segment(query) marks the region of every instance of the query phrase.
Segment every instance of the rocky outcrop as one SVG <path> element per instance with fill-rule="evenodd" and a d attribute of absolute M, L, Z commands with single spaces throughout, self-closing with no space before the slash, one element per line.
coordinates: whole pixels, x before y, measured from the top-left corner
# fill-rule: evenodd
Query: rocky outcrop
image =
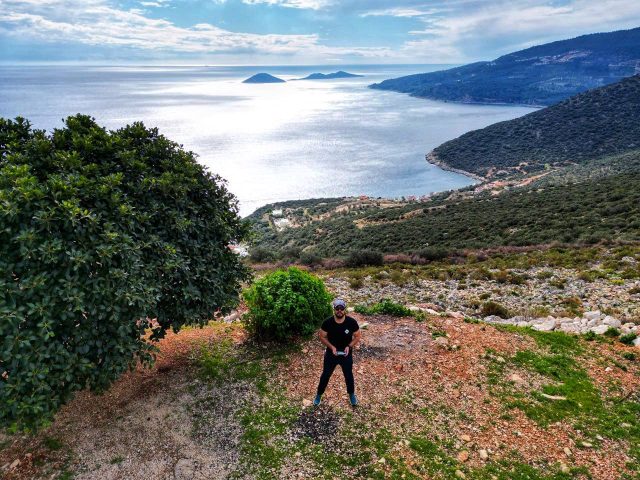
<path fill-rule="evenodd" d="M 581 317 L 567 318 L 566 317 L 558 318 L 551 316 L 540 318 L 529 319 L 519 316 L 506 319 L 501 318 L 494 315 L 484 317 L 483 321 L 495 324 L 508 324 L 523 327 L 530 327 L 539 331 L 562 331 L 566 333 L 577 334 L 584 334 L 591 332 L 601 335 L 612 329 L 618 330 L 621 335 L 625 335 L 634 333 L 640 335 L 640 326 L 630 322 L 623 324 L 620 320 L 608 315 L 603 315 L 599 310 L 586 312 Z"/>

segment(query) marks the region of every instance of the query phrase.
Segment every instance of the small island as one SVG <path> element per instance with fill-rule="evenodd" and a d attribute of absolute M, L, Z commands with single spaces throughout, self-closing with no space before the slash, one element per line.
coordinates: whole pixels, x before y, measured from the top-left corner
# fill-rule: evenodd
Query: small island
<path fill-rule="evenodd" d="M 342 71 L 339 71 L 327 74 L 319 73 L 313 73 L 299 80 L 320 80 L 342 78 L 363 77 L 363 75 L 353 74 L 348 72 Z"/>
<path fill-rule="evenodd" d="M 274 76 L 267 73 L 258 73 L 244 80 L 242 83 L 283 83 L 286 81 Z"/>

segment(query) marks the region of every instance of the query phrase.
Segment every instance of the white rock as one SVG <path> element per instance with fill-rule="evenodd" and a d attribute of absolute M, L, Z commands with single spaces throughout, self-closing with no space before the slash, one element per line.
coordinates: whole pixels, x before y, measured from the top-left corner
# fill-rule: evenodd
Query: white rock
<path fill-rule="evenodd" d="M 533 325 L 536 324 L 541 324 L 548 321 L 548 318 L 544 317 L 541 317 L 533 319 L 530 323 Z"/>
<path fill-rule="evenodd" d="M 639 347 L 640 347 L 640 337 L 637 337 L 637 338 L 632 341 L 634 342 L 632 342 L 634 346 Z"/>
<path fill-rule="evenodd" d="M 560 330 L 567 333 L 578 333 L 581 331 L 581 327 L 579 324 L 571 323 L 562 323 L 559 328 L 559 330 Z"/>
<path fill-rule="evenodd" d="M 554 330 L 556 326 L 556 322 L 555 319 L 553 320 L 548 320 L 542 323 L 533 325 L 532 327 L 534 330 L 541 331 L 550 331 Z"/>
<path fill-rule="evenodd" d="M 413 312 L 418 312 L 423 310 L 419 307 L 414 305 L 410 305 L 408 308 L 409 310 Z"/>
<path fill-rule="evenodd" d="M 526 321 L 519 321 L 515 324 L 519 327 L 526 327 L 530 326 L 530 323 Z"/>
<path fill-rule="evenodd" d="M 455 473 L 455 475 L 457 478 L 466 479 L 466 475 L 461 471 L 460 470 L 456 470 Z"/>
<path fill-rule="evenodd" d="M 586 325 L 589 327 L 593 327 L 598 325 L 598 320 L 592 319 L 594 320 L 587 320 L 587 321 Z"/>
<path fill-rule="evenodd" d="M 505 323 L 505 320 L 495 315 L 490 315 L 484 318 L 485 323 L 486 322 L 491 323 Z"/>
<path fill-rule="evenodd" d="M 425 308 L 427 309 L 422 310 L 426 313 L 430 315 L 439 315 L 439 312 L 430 308 Z"/>
<path fill-rule="evenodd" d="M 583 313 L 583 317 L 590 321 L 591 320 L 599 321 L 601 318 L 601 312 L 598 310 L 594 310 L 596 311 L 591 311 Z"/>
<path fill-rule="evenodd" d="M 462 313 L 458 311 L 448 311 L 447 310 L 446 315 L 457 319 L 464 319 L 465 317 L 466 316 Z"/>
<path fill-rule="evenodd" d="M 572 454 L 571 450 L 567 447 L 564 447 L 564 452 L 567 456 L 571 456 Z"/>
<path fill-rule="evenodd" d="M 434 341 L 435 344 L 439 346 L 444 348 L 448 346 L 448 339 L 445 337 L 437 337 Z"/>
<path fill-rule="evenodd" d="M 596 334 L 601 335 L 605 333 L 609 328 L 609 326 L 607 325 L 596 325 L 598 326 L 591 327 L 590 330 Z"/>
<path fill-rule="evenodd" d="M 489 456 L 487 451 L 483 449 L 479 450 L 479 455 L 481 459 L 481 460 L 485 461 L 487 460 Z"/>
<path fill-rule="evenodd" d="M 620 328 L 621 324 L 620 320 L 610 316 L 606 316 L 603 321 L 602 323 L 606 325 L 608 325 L 615 328 Z"/>

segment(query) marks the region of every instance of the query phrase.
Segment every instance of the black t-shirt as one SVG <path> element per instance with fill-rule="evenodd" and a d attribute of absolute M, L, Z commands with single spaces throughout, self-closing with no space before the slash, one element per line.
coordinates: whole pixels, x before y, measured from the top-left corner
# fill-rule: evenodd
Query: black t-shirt
<path fill-rule="evenodd" d="M 345 316 L 343 323 L 337 323 L 333 315 L 324 321 L 321 327 L 322 330 L 328 333 L 328 341 L 339 351 L 343 351 L 349 344 L 352 341 L 353 333 L 360 329 L 357 322 L 353 317 Z"/>

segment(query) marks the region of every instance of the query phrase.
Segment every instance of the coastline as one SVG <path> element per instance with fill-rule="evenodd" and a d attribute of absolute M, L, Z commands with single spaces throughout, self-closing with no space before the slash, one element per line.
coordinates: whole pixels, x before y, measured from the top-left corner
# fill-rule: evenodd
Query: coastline
<path fill-rule="evenodd" d="M 496 106 L 519 107 L 524 107 L 537 110 L 545 108 L 551 105 L 520 103 L 498 102 L 467 101 L 446 99 L 430 96 L 421 95 L 394 89 L 382 88 L 378 87 L 379 84 L 371 84 L 366 87 L 376 90 L 392 92 L 410 96 L 416 98 L 435 101 L 465 105 L 475 105 Z"/>
<path fill-rule="evenodd" d="M 487 179 L 476 174 L 463 170 L 452 167 L 440 160 L 434 152 L 433 150 L 425 155 L 426 162 L 441 168 L 443 170 L 452 172 L 467 176 L 476 180 L 480 182 L 485 182 Z"/>

